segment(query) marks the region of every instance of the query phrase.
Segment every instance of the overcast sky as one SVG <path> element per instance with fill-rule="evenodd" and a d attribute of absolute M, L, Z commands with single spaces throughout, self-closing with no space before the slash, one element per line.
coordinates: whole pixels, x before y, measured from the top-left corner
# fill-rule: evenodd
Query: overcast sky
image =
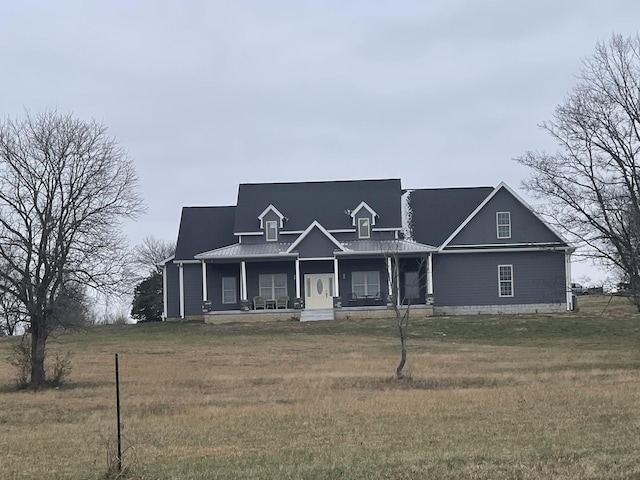
<path fill-rule="evenodd" d="M 149 213 L 125 228 L 133 244 L 149 234 L 164 240 L 175 240 L 182 206 L 235 204 L 238 183 L 377 178 L 401 178 L 404 188 L 494 186 L 503 180 L 526 197 L 519 184 L 529 173 L 512 159 L 529 150 L 554 150 L 553 142 L 538 128 L 572 87 L 582 59 L 593 53 L 596 42 L 608 40 L 613 33 L 636 35 L 640 19 L 640 3 L 636 0 L 495 0 L 351 1 L 347 0 L 109 1 L 4 1 L 0 13 L 0 111 L 4 117 L 52 109 L 103 122 L 134 159 Z M 574 266 L 574 278 L 607 276 L 583 265 Z"/>

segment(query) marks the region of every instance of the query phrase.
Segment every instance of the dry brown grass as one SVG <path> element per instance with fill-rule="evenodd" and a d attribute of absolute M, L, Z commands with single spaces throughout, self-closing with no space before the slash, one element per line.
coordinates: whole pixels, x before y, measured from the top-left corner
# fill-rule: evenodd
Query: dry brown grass
<path fill-rule="evenodd" d="M 50 347 L 75 351 L 69 386 L 44 392 L 11 392 L 7 387 L 0 395 L 0 437 L 1 447 L 0 478 L 104 479 L 106 471 L 106 444 L 115 442 L 115 403 L 113 353 L 119 352 L 125 445 L 134 445 L 137 458 L 132 478 L 153 479 L 259 478 L 264 479 L 421 479 L 425 478 L 520 479 L 640 479 L 640 351 L 640 318 L 619 298 L 601 315 L 604 299 L 580 298 L 581 312 L 564 316 L 443 318 L 416 321 L 410 329 L 408 378 L 402 382 L 392 378 L 400 352 L 392 321 L 331 322 L 310 324 L 230 325 L 174 324 L 100 327 L 92 331 L 61 335 Z M 10 385 L 13 373 L 7 364 L 0 364 L 0 385 Z M 0 355 L 7 356 L 10 340 L 0 340 Z"/>

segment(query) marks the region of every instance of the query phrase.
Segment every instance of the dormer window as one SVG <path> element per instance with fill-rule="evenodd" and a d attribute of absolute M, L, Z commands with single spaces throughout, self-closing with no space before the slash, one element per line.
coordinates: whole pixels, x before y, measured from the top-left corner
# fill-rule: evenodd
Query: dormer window
<path fill-rule="evenodd" d="M 370 219 L 366 217 L 362 218 L 358 218 L 358 238 L 362 239 L 366 239 L 370 238 L 371 224 Z"/>
<path fill-rule="evenodd" d="M 265 222 L 265 229 L 266 241 L 277 241 L 278 233 L 278 222 L 275 220 L 269 220 Z"/>
<path fill-rule="evenodd" d="M 496 212 L 497 236 L 498 239 L 507 239 L 511 238 L 511 221 L 510 212 Z"/>

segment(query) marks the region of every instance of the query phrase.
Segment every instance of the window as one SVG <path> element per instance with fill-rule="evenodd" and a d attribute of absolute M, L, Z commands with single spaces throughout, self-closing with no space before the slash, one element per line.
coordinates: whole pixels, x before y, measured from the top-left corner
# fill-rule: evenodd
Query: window
<path fill-rule="evenodd" d="M 286 274 L 263 274 L 259 276 L 259 283 L 260 295 L 268 299 L 276 299 L 282 296 L 287 296 L 287 278 Z"/>
<path fill-rule="evenodd" d="M 408 271 L 404 273 L 405 287 L 405 298 L 410 299 L 419 299 L 420 295 L 419 288 L 419 273 L 416 271 Z"/>
<path fill-rule="evenodd" d="M 370 238 L 370 219 L 368 218 L 358 218 L 358 237 L 361 238 Z"/>
<path fill-rule="evenodd" d="M 513 265 L 498 265 L 499 289 L 499 297 L 513 297 Z"/>
<path fill-rule="evenodd" d="M 506 239 L 511 238 L 511 225 L 510 212 L 496 212 L 497 230 L 497 239 Z"/>
<path fill-rule="evenodd" d="M 357 297 L 378 296 L 380 293 L 380 276 L 378 271 L 371 271 L 367 272 L 352 272 L 352 291 Z"/>
<path fill-rule="evenodd" d="M 269 220 L 271 221 L 266 221 L 266 240 L 269 241 L 277 241 L 277 221 L 273 220 Z"/>
<path fill-rule="evenodd" d="M 222 304 L 233 304 L 237 303 L 237 284 L 236 277 L 222 277 Z"/>

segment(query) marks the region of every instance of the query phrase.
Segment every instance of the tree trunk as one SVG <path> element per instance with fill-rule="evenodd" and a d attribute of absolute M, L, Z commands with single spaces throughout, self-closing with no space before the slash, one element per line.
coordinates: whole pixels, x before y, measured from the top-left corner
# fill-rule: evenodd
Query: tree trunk
<path fill-rule="evenodd" d="M 46 333 L 43 319 L 33 319 L 31 326 L 31 387 L 37 389 L 42 387 L 45 382 L 45 369 L 44 365 L 45 359 L 45 351 Z"/>
<path fill-rule="evenodd" d="M 403 379 L 403 369 L 405 365 L 407 356 L 406 351 L 406 333 L 401 326 L 399 328 L 400 332 L 401 346 L 401 360 L 396 370 L 397 379 Z"/>

